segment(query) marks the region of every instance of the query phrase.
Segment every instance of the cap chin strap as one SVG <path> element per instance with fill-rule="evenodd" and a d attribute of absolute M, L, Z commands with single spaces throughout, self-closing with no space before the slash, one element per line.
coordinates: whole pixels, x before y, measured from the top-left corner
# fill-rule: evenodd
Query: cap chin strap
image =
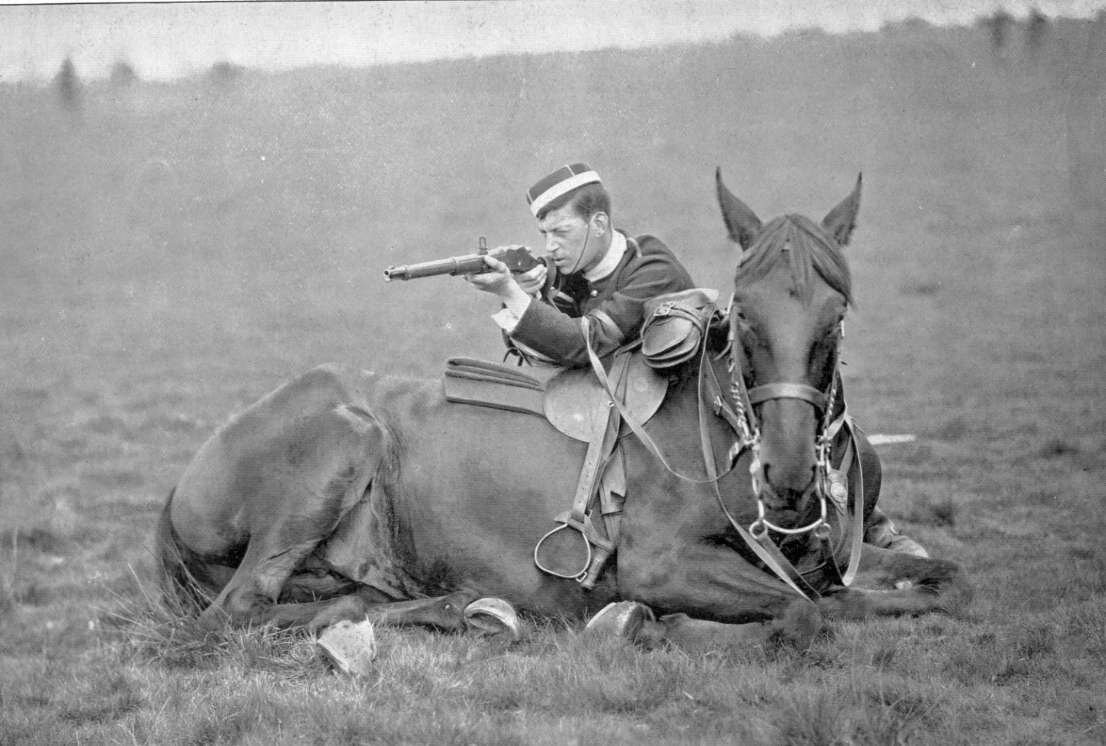
<path fill-rule="evenodd" d="M 573 266 L 565 275 L 570 275 L 574 274 L 581 269 L 579 266 L 583 260 L 587 250 L 590 238 L 590 217 L 585 221 L 586 231 L 584 244 Z"/>
<path fill-rule="evenodd" d="M 581 269 L 580 265 L 587 250 L 590 237 L 590 225 L 586 222 L 585 242 L 571 270 L 567 274 L 574 274 Z"/>

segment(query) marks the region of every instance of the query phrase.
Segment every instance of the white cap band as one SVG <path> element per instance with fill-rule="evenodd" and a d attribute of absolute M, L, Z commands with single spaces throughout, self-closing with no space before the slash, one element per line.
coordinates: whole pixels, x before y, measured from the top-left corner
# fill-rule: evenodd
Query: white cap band
<path fill-rule="evenodd" d="M 547 206 L 558 198 L 573 190 L 590 183 L 600 183 L 600 178 L 597 172 L 593 170 L 589 170 L 571 176 L 553 185 L 533 199 L 530 205 L 530 210 L 535 217 Z"/>

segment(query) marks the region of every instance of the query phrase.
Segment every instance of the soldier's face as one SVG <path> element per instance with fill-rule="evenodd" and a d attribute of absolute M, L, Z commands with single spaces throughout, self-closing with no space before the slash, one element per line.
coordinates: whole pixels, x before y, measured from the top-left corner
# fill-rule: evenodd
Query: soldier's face
<path fill-rule="evenodd" d="M 585 270 L 594 264 L 599 257 L 603 245 L 595 234 L 597 218 L 601 213 L 597 213 L 586 220 L 578 215 L 570 204 L 547 213 L 538 223 L 539 231 L 545 238 L 546 252 L 550 255 L 559 271 L 569 273 Z"/>

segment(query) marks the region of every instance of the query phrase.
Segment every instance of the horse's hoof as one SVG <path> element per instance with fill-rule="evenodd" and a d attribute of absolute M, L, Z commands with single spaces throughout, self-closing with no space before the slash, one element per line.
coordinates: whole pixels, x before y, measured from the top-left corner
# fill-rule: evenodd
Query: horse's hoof
<path fill-rule="evenodd" d="M 317 637 L 316 643 L 325 656 L 341 672 L 356 676 L 367 676 L 371 673 L 373 661 L 377 653 L 377 646 L 373 626 L 367 619 L 356 623 L 344 620 L 325 628 Z"/>
<path fill-rule="evenodd" d="M 491 597 L 485 597 L 472 602 L 465 607 L 464 612 L 465 624 L 485 634 L 492 635 L 506 634 L 514 641 L 521 639 L 521 626 L 516 612 L 512 606 L 502 599 Z"/>
<path fill-rule="evenodd" d="M 598 632 L 609 635 L 618 636 L 632 641 L 636 639 L 644 624 L 655 620 L 654 615 L 650 608 L 640 602 L 630 601 L 621 601 L 608 604 L 589 620 L 584 631 Z"/>

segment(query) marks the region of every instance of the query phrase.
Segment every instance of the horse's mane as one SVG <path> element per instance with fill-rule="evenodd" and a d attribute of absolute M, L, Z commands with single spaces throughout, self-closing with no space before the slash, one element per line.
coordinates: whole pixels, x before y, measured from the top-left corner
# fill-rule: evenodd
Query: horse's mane
<path fill-rule="evenodd" d="M 786 254 L 795 287 L 805 303 L 809 303 L 811 296 L 811 281 L 815 272 L 832 288 L 843 295 L 848 303 L 852 305 L 851 276 L 841 248 L 827 230 L 808 218 L 794 213 L 774 219 L 764 226 L 751 246 L 743 253 L 735 275 L 735 285 L 744 285 L 761 279 L 773 269 L 782 256 Z"/>

